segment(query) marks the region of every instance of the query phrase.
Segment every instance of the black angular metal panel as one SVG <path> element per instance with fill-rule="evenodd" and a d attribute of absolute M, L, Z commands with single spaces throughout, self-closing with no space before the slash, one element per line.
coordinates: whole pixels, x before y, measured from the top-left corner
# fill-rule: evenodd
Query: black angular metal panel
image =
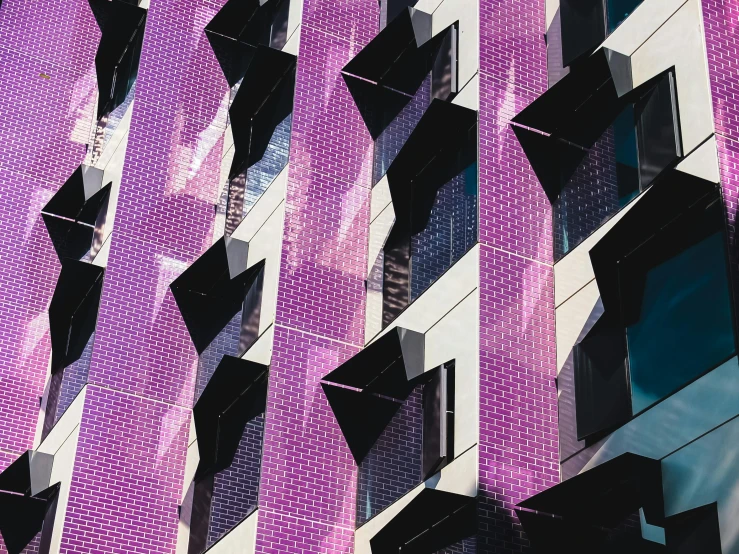
<path fill-rule="evenodd" d="M 638 119 L 639 161 L 640 189 L 645 190 L 667 168 L 675 164 L 682 155 L 682 147 L 680 137 L 674 74 L 670 72 L 662 75 L 655 85 L 635 104 L 635 111 Z"/>
<path fill-rule="evenodd" d="M 602 433 L 613 429 L 628 421 L 632 415 L 630 386 L 628 372 L 626 342 L 624 331 L 618 317 L 605 312 L 582 341 L 575 346 L 574 353 L 577 438 L 581 440 L 595 436 L 600 437 Z"/>
<path fill-rule="evenodd" d="M 434 99 L 388 169 L 387 175 L 396 218 L 395 226 L 407 227 L 413 235 L 425 229 L 439 188 L 477 159 L 477 112 L 448 102 Z"/>
<path fill-rule="evenodd" d="M 574 519 L 589 525 L 612 527 L 620 522 L 627 516 L 642 508 L 648 523 L 660 525 L 664 518 L 661 466 L 661 461 L 629 453 L 625 453 L 546 490 L 520 503 L 520 507 Z"/>
<path fill-rule="evenodd" d="M 237 93 L 229 110 L 234 140 L 234 157 L 230 171 L 231 179 L 262 158 L 276 126 L 291 113 L 294 93 L 296 56 L 263 46 L 258 46 L 245 74 L 243 83 Z"/>
<path fill-rule="evenodd" d="M 664 526 L 665 530 L 665 540 L 668 554 L 722 554 L 721 537 L 716 503 L 712 503 L 666 518 Z"/>
<path fill-rule="evenodd" d="M 415 93 L 433 67 L 435 71 L 434 83 L 435 97 L 449 99 L 456 91 L 456 26 L 452 25 L 435 36 L 431 37 L 431 15 L 412 8 L 404 7 L 395 18 L 343 68 L 342 72 L 352 95 L 373 138 L 377 138 Z"/>
<path fill-rule="evenodd" d="M 200 459 L 195 476 L 196 481 L 230 467 L 242 436 L 247 422 L 265 411 L 266 403 L 268 366 L 230 356 L 224 356 L 192 410 L 198 439 Z"/>
<path fill-rule="evenodd" d="M 246 270 L 244 249 L 248 247 L 247 243 L 233 239 L 221 238 L 176 279 L 171 283 L 170 288 L 179 308 L 197 351 L 201 353 L 241 308 L 249 290 L 256 281 L 265 264 L 264 259 Z"/>
<path fill-rule="evenodd" d="M 31 451 L 26 451 L 14 461 L 4 470 L 0 474 L 0 491 L 12 492 L 30 496 L 31 490 L 31 476 L 30 457 Z"/>
<path fill-rule="evenodd" d="M 257 0 L 229 0 L 206 26 L 205 32 L 230 86 L 234 86 L 244 75 L 258 46 L 266 46 L 279 50 L 284 46 L 287 38 L 287 26 L 289 11 L 289 0 L 271 0 L 262 3 Z"/>
<path fill-rule="evenodd" d="M 99 94 L 97 117 L 99 119 L 108 114 L 123 103 L 136 80 L 147 12 L 146 10 L 130 3 L 119 0 L 89 0 L 92 9 L 102 34 L 95 60 Z"/>
<path fill-rule="evenodd" d="M 423 388 L 423 431 L 422 470 L 423 480 L 427 479 L 451 461 L 454 456 L 454 412 L 455 380 L 454 363 L 449 363 L 441 366 L 430 372 L 429 380 Z"/>
<path fill-rule="evenodd" d="M 605 311 L 623 318 L 629 314 L 623 314 L 619 282 L 619 261 L 655 234 L 669 223 L 688 211 L 692 207 L 707 206 L 720 196 L 719 185 L 676 170 L 669 170 L 660 176 L 634 207 L 626 213 L 590 251 L 590 257 Z M 676 249 L 680 250 L 704 237 L 704 233 L 697 234 L 698 227 L 692 230 L 684 228 L 683 238 L 688 242 L 674 238 L 664 242 L 665 249 L 653 251 L 658 258 L 653 258 L 651 263 L 657 263 L 657 259 L 667 259 L 674 254 Z M 713 219 L 714 224 L 721 225 L 722 221 Z M 712 228 L 709 223 L 706 233 Z M 677 226 L 676 234 L 681 230 Z M 639 298 L 631 294 L 631 298 Z"/>
<path fill-rule="evenodd" d="M 57 483 L 35 496 L 21 495 L 5 492 L 0 492 L 0 531 L 9 554 L 21 554 L 24 550 L 45 525 L 46 516 L 50 505 L 55 509 L 55 500 L 60 486 Z"/>
<path fill-rule="evenodd" d="M 401 553 L 424 554 L 436 552 L 476 533 L 477 529 L 476 500 L 475 498 L 429 488 L 425 488 L 369 541 L 373 554 Z"/>
<path fill-rule="evenodd" d="M 322 383 L 322 387 L 351 452 L 357 464 L 360 464 L 403 403 L 379 396 L 362 391 L 353 390 L 328 383 Z"/>
<path fill-rule="evenodd" d="M 587 153 L 584 149 L 550 135 L 545 135 L 520 126 L 513 126 L 514 132 L 550 202 L 554 204 L 562 190 Z"/>
<path fill-rule="evenodd" d="M 573 70 L 531 103 L 513 118 L 512 122 L 550 134 L 554 134 L 559 128 L 566 126 L 576 110 L 590 100 L 594 92 L 611 81 L 611 73 L 605 52 L 599 50 L 578 65 L 577 70 Z"/>
<path fill-rule="evenodd" d="M 65 259 L 63 264 L 49 308 L 50 335 L 52 347 L 52 372 L 57 372 L 81 357 L 83 351 L 95 328 L 103 280 L 104 268 L 72 259 Z"/>
<path fill-rule="evenodd" d="M 368 81 L 342 72 L 343 78 L 371 136 L 375 141 L 383 131 L 409 102 L 412 97 L 388 88 L 380 86 Z"/>
<path fill-rule="evenodd" d="M 424 345 L 424 334 L 402 328 L 396 327 L 369 345 L 340 366 L 325 376 L 322 380 L 359 389 L 365 389 L 370 392 L 404 400 L 415 385 L 414 379 L 423 373 Z"/>
<path fill-rule="evenodd" d="M 79 166 L 69 178 L 42 209 L 42 217 L 60 261 L 66 258 L 79 259 L 89 253 L 93 259 L 102 245 L 109 198 L 112 183 L 102 186 L 103 171 L 92 167 Z"/>
<path fill-rule="evenodd" d="M 605 24 L 604 0 L 562 0 L 560 4 L 563 66 L 568 66 L 597 48 L 606 39 Z"/>
<path fill-rule="evenodd" d="M 547 514 L 519 510 L 515 510 L 516 514 L 526 533 L 526 537 L 530 542 L 535 554 L 559 554 L 565 550 L 569 554 L 594 554 L 599 552 L 599 548 L 605 541 L 607 533 L 605 529 L 586 525 L 578 521 L 570 521 Z"/>
<path fill-rule="evenodd" d="M 396 63 L 406 66 L 410 60 L 416 61 L 417 50 L 430 39 L 430 32 L 417 35 L 413 23 L 413 18 L 418 18 L 430 21 L 432 16 L 412 8 L 405 8 L 359 52 L 344 67 L 341 72 L 358 77 L 376 84 L 383 84 L 388 74 Z M 414 88 L 400 89 L 406 94 L 413 95 L 430 69 L 433 59 L 429 59 L 425 70 Z M 430 24 L 426 23 L 423 27 L 430 29 Z"/>

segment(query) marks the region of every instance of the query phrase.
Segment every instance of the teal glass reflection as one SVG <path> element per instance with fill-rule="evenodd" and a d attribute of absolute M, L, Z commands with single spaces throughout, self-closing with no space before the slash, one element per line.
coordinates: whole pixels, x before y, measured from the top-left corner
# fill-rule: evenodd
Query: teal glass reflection
<path fill-rule="evenodd" d="M 607 14 L 608 34 L 612 32 L 641 4 L 643 0 L 607 0 Z"/>
<path fill-rule="evenodd" d="M 730 297 L 722 233 L 718 232 L 646 272 L 639 321 L 627 327 L 627 333 L 633 414 L 638 413 L 722 362 L 733 354 L 735 349 Z"/>

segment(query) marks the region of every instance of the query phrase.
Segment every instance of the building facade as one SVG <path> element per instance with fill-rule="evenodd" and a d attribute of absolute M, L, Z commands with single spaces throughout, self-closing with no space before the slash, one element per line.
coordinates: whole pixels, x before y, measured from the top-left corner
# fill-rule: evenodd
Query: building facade
<path fill-rule="evenodd" d="M 0 297 L 0 552 L 20 553 L 258 554 L 434 554 L 588 552 L 738 553 L 739 366 L 736 349 L 737 262 L 734 225 L 739 197 L 736 81 L 739 5 L 735 0 L 137 0 L 3 0 L 0 8 L 0 274 L 5 294 Z"/>

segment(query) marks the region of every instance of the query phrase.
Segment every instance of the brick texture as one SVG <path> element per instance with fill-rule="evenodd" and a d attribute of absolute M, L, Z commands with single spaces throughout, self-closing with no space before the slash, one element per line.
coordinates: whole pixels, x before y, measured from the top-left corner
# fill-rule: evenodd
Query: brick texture
<path fill-rule="evenodd" d="M 40 215 L 40 210 L 85 157 L 84 144 L 90 131 L 94 107 L 85 93 L 90 84 L 90 76 L 99 32 L 86 0 L 55 0 L 31 5 L 21 0 L 6 0 L 0 10 L 0 29 L 3 39 L 0 49 L 0 140 L 3 154 L 0 160 L 0 232 L 3 238 L 0 248 L 0 281 L 3 291 L 0 308 L 3 331 L 0 340 L 0 426 L 3 430 L 0 439 L 0 464 L 3 468 L 32 445 L 50 357 L 47 308 L 54 290 L 60 266 Z"/>
<path fill-rule="evenodd" d="M 739 105 L 736 100 L 739 89 L 739 61 L 735 54 L 739 41 L 737 26 L 739 19 L 739 3 L 735 0 L 702 0 L 703 17 L 708 63 L 708 67 L 714 114 L 714 122 L 719 159 L 721 182 L 727 217 L 730 253 L 736 314 L 739 307 L 736 303 L 739 298 L 739 255 L 737 247 L 737 209 L 739 203 Z"/>
<path fill-rule="evenodd" d="M 478 553 L 518 553 L 527 549 L 527 543 L 512 509 L 518 502 L 556 483 L 558 479 L 556 420 L 555 359 L 551 207 L 509 125 L 511 118 L 546 89 L 546 50 L 544 42 L 544 1 L 523 0 L 516 2 L 482 2 L 480 8 L 480 238 L 481 242 L 480 383 L 480 491 Z"/>
<path fill-rule="evenodd" d="M 377 32 L 378 5 L 362 0 L 351 0 L 339 3 L 326 0 L 305 0 L 303 14 L 293 113 L 282 255 L 266 417 L 256 543 L 256 553 L 350 553 L 353 549 L 356 465 L 320 386 L 320 379 L 363 346 L 366 256 L 372 165 L 372 141 L 339 71 Z"/>
<path fill-rule="evenodd" d="M 197 354 L 168 287 L 172 280 L 212 244 L 223 137 L 226 126 L 228 87 L 203 30 L 223 1 L 157 0 L 149 9 L 111 248 L 106 271 L 80 431 L 76 465 L 71 484 L 70 500 L 60 552 L 77 554 L 90 552 L 167 554 L 175 551 L 178 518 L 177 505 L 181 492 L 197 359 Z"/>

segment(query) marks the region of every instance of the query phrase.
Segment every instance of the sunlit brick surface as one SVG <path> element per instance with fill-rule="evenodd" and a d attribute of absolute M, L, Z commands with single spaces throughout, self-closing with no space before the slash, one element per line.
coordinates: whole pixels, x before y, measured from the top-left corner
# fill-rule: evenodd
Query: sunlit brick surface
<path fill-rule="evenodd" d="M 32 445 L 50 356 L 47 308 L 53 293 L 60 266 L 39 211 L 85 157 L 84 143 L 90 131 L 94 107 L 90 93 L 95 87 L 93 63 L 99 32 L 86 0 L 55 0 L 30 4 L 22 0 L 5 0 L 0 11 L 0 141 L 2 153 L 0 157 L 0 283 L 3 293 L 0 299 L 0 318 L 4 327 L 0 339 L 0 429 L 0 470 Z"/>
<path fill-rule="evenodd" d="M 480 465 L 479 552 L 484 554 L 520 552 L 526 542 L 513 510 L 516 503 L 556 483 L 558 479 L 556 423 L 555 359 L 551 207 L 509 125 L 510 119 L 546 89 L 546 54 L 544 40 L 544 1 L 523 0 L 515 2 L 482 2 L 480 8 L 481 25 L 480 110 L 480 230 L 481 238 Z"/>
<path fill-rule="evenodd" d="M 174 552 L 178 522 L 177 506 L 181 491 L 197 356 L 168 285 L 211 244 L 224 131 L 226 122 L 228 87 L 203 30 L 223 2 L 157 0 L 149 10 L 111 249 L 106 271 L 75 466 L 61 549 L 63 553 L 95 552 L 164 554 Z"/>
<path fill-rule="evenodd" d="M 256 553 L 347 553 L 352 552 L 355 502 L 356 466 L 319 384 L 321 378 L 357 351 L 363 341 L 366 258 L 372 162 L 372 141 L 340 73 L 341 69 L 377 31 L 378 13 L 377 4 L 358 0 L 337 3 L 320 0 L 306 0 L 304 7 L 294 106 L 282 254 L 275 333 L 266 419 L 264 453 L 260 487 Z"/>

